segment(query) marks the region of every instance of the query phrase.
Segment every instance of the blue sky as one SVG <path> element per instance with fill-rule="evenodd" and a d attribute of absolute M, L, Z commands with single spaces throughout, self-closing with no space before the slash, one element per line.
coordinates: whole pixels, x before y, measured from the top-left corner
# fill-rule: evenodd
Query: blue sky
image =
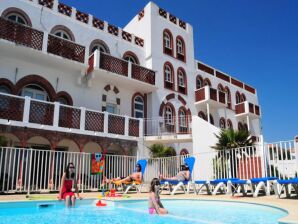
<path fill-rule="evenodd" d="M 298 133 L 298 0 L 224 0 L 154 0 L 156 4 L 192 25 L 194 30 L 195 52 L 195 58 L 221 70 L 234 77 L 251 85 L 257 89 L 262 112 L 262 124 L 265 138 L 267 142 L 293 139 Z M 89 13 L 120 27 L 124 27 L 149 1 L 142 0 L 61 0 L 65 3 L 85 12 Z"/>

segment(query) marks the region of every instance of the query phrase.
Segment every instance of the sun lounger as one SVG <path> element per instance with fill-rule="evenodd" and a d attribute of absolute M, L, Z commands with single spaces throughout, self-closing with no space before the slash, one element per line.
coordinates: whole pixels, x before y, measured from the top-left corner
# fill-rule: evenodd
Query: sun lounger
<path fill-rule="evenodd" d="M 291 178 L 293 179 L 283 180 L 275 180 L 274 185 L 274 191 L 276 196 L 280 198 L 282 193 L 283 193 L 283 189 L 284 191 L 285 189 L 286 197 L 290 197 L 291 196 L 292 188 L 293 188 L 295 192 L 297 197 L 298 197 L 298 178 Z"/>

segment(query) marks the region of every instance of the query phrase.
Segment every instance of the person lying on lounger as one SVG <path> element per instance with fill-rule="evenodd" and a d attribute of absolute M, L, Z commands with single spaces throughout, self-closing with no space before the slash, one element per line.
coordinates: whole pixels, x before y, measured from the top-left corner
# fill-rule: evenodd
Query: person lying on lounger
<path fill-rule="evenodd" d="M 174 180 L 181 181 L 185 181 L 189 180 L 190 176 L 190 173 L 189 168 L 187 164 L 183 164 L 185 165 L 181 165 L 181 171 L 179 171 L 177 175 L 173 177 L 168 178 L 163 176 L 164 175 L 159 175 L 159 179 L 165 181 Z"/>
<path fill-rule="evenodd" d="M 129 175 L 130 176 L 124 177 L 120 177 L 109 179 L 108 179 L 105 177 L 104 176 L 103 183 L 103 184 L 108 183 L 108 184 L 113 183 L 119 185 L 123 183 L 129 183 L 134 181 L 140 183 L 142 182 L 142 168 L 140 164 L 137 164 L 136 167 L 136 171 Z"/>

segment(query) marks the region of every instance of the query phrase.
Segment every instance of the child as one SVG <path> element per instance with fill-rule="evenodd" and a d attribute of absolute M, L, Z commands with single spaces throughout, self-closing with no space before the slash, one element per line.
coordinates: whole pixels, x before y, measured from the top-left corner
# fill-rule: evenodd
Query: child
<path fill-rule="evenodd" d="M 160 200 L 159 192 L 160 188 L 160 182 L 158 178 L 153 178 L 150 185 L 149 198 L 149 214 L 167 214 L 168 212 L 163 206 Z"/>
<path fill-rule="evenodd" d="M 77 196 L 80 200 L 82 199 L 79 194 L 78 190 L 77 183 L 75 176 L 75 168 L 73 163 L 69 163 L 67 166 L 65 171 L 62 177 L 61 183 L 61 187 L 59 193 L 58 200 L 65 200 L 65 204 L 68 208 L 71 204 L 74 208 L 75 204 L 75 195 L 73 191 L 72 193 L 72 186 L 74 183 L 75 190 L 77 194 Z"/>

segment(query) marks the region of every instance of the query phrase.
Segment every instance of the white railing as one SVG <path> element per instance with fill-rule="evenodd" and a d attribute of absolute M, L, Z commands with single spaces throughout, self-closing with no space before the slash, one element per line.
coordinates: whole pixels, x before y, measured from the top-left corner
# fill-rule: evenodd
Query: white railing
<path fill-rule="evenodd" d="M 17 192 L 43 192 L 58 191 L 61 183 L 61 179 L 66 166 L 69 162 L 73 162 L 76 168 L 79 191 L 98 191 L 101 187 L 106 188 L 107 186 L 102 185 L 103 175 L 109 178 L 127 176 L 134 171 L 137 160 L 141 159 L 134 156 L 106 155 L 104 171 L 102 175 L 90 175 L 91 160 L 90 153 L 28 149 L 20 148 L 4 147 L 0 149 L 0 192 L 10 193 Z M 269 176 L 281 179 L 287 179 L 297 176 L 298 169 L 297 152 L 297 144 L 292 141 L 271 144 L 259 145 L 228 150 L 203 152 L 195 155 L 167 157 L 165 158 L 147 158 L 147 165 L 143 180 L 147 185 L 152 179 L 160 174 L 167 177 L 175 176 L 180 169 L 180 165 L 183 164 L 185 157 L 194 156 L 196 160 L 192 175 L 192 180 L 209 180 L 223 178 L 235 178 L 246 179 Z"/>
<path fill-rule="evenodd" d="M 0 93 L 0 124 L 15 126 L 22 126 L 30 128 L 44 129 L 52 131 L 52 130 L 71 133 L 104 136 L 116 134 L 119 138 L 138 137 L 142 136 L 143 127 L 142 119 L 133 118 L 131 117 L 112 114 L 106 112 L 90 110 L 83 107 L 77 107 L 60 104 L 59 102 L 50 102 L 33 99 L 29 97 L 22 97 L 4 93 Z"/>
<path fill-rule="evenodd" d="M 171 119 L 168 119 L 160 117 L 156 118 L 144 119 L 144 131 L 145 129 L 144 135 L 147 136 L 157 136 L 168 135 L 187 134 L 191 134 L 191 121 L 192 117 L 190 116 L 180 116 L 176 117 L 172 117 Z"/>

